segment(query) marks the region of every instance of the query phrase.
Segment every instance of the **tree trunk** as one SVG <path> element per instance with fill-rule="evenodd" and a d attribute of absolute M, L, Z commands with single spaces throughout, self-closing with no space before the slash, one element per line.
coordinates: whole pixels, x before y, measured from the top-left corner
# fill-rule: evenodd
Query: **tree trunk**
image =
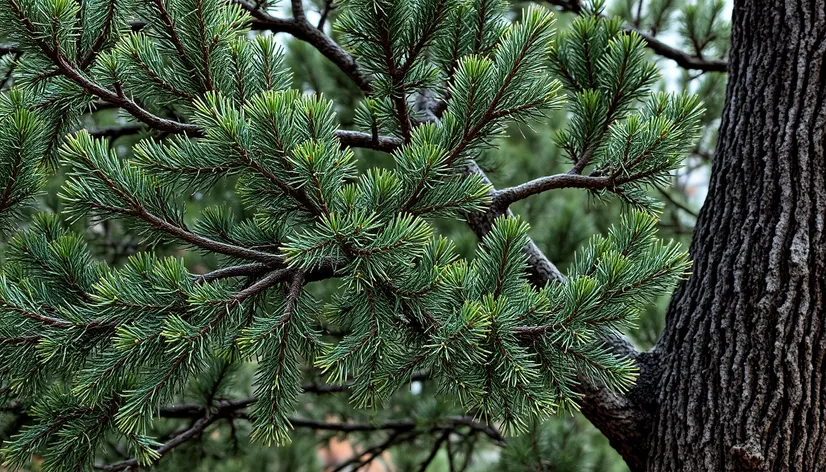
<path fill-rule="evenodd" d="M 631 466 L 652 471 L 705 471 L 734 470 L 807 471 L 826 470 L 826 293 L 826 4 L 821 0 L 736 0 L 734 9 L 727 95 L 707 200 L 700 214 L 691 247 L 693 274 L 677 289 L 669 309 L 665 333 L 651 355 L 662 363 L 644 459 Z"/>

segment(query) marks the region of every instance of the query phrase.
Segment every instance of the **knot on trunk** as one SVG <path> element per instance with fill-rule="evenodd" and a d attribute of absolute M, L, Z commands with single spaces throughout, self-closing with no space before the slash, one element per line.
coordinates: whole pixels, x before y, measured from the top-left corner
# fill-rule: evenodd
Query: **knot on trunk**
<path fill-rule="evenodd" d="M 747 470 L 758 471 L 767 471 L 769 470 L 762 452 L 759 445 L 754 441 L 750 439 L 747 442 L 733 446 L 730 451 L 731 454 L 738 459 L 739 463 Z"/>

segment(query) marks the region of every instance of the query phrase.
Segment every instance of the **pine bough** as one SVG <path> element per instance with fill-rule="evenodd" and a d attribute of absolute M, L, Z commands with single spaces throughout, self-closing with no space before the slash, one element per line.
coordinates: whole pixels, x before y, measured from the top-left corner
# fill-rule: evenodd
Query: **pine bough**
<path fill-rule="evenodd" d="M 583 13 L 565 32 L 556 34 L 552 12 L 531 6 L 512 24 L 498 0 L 342 0 L 336 25 L 369 91 L 355 114 L 362 133 L 338 130 L 333 102 L 293 90 L 274 37 L 249 33 L 250 11 L 259 19 L 271 17 L 265 5 L 217 0 L 1 0 L 0 33 L 19 46 L 12 87 L 0 96 L 0 220 L 7 231 L 16 228 L 23 209 L 59 165 L 69 170 L 61 192 L 64 215 L 39 215 L 9 241 L 0 281 L 0 389 L 7 401 L 21 401 L 36 420 L 3 447 L 4 463 L 17 468 L 39 453 L 47 471 L 91 468 L 101 439 L 116 433 L 141 465 L 154 462 L 165 450 L 150 435 L 154 416 L 217 358 L 257 361 L 252 437 L 259 442 L 280 444 L 289 440 L 290 418 L 307 369 L 320 369 L 334 382 L 348 384 L 355 407 L 379 407 L 422 370 L 465 410 L 514 434 L 534 420 L 576 406 L 579 381 L 621 391 L 635 381 L 634 363 L 612 353 L 603 340 L 632 326 L 638 311 L 685 273 L 688 257 L 678 246 L 655 239 L 655 203 L 645 194 L 647 185 L 664 182 L 695 139 L 701 108 L 691 96 L 651 93 L 657 74 L 645 55 L 643 40 L 601 16 L 599 3 Z M 498 217 L 471 262 L 458 257 L 451 241 L 436 236 L 430 221 L 498 209 L 537 193 L 559 187 L 583 187 L 599 197 L 615 195 L 633 207 L 606 236 L 595 236 L 579 253 L 566 278 L 536 287 L 526 280 L 527 223 L 513 216 Z M 530 122 L 561 106 L 567 97 L 570 124 L 557 140 L 572 162 L 572 171 L 497 191 L 469 167 L 514 122 Z M 141 253 L 119 268 L 94 259 L 81 236 L 65 229 L 61 217 L 71 221 L 122 220 L 151 241 L 171 241 L 224 258 L 225 268 L 200 276 L 191 274 L 180 260 Z M 103 104 L 119 107 L 151 135 L 125 153 L 78 127 L 84 114 Z M 226 208 L 207 208 L 193 225 L 179 196 L 237 177 L 237 195 L 255 217 L 241 220 Z M 390 151 L 394 165 L 359 172 L 350 144 Z M 339 288 L 331 300 L 316 300 L 306 285 L 332 277 Z M 347 334 L 331 343 L 320 328 L 319 319 Z M 294 1 L 295 23 L 306 19 Z"/>

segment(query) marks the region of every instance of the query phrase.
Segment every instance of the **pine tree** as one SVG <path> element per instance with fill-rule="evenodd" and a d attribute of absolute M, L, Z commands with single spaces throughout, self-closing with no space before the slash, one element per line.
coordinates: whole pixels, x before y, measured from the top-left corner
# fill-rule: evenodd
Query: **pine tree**
<path fill-rule="evenodd" d="M 23 467 L 37 453 L 46 470 L 84 470 L 98 465 L 102 447 L 114 441 L 132 458 L 104 467 L 112 471 L 156 463 L 162 456 L 221 420 L 250 419 L 252 441 L 280 445 L 289 441 L 293 427 L 325 427 L 294 414 L 303 390 L 344 388 L 356 408 L 379 409 L 414 379 L 427 378 L 466 415 L 388 424 L 389 444 L 469 425 L 497 440 L 535 428 L 537 420 L 576 408 L 583 383 L 620 391 L 633 384 L 637 371 L 632 361 L 612 351 L 606 341 L 623 335 L 647 306 L 687 272 L 688 259 L 679 246 L 656 238 L 658 205 L 647 189 L 664 185 L 697 141 L 703 109 L 692 95 L 653 92 L 658 69 L 647 59 L 645 40 L 605 15 L 598 1 L 557 34 L 552 11 L 533 5 L 512 22 L 503 1 L 351 0 L 339 2 L 335 26 L 345 50 L 308 23 L 300 2 L 293 2 L 293 20 L 279 20 L 260 2 L 209 0 L 2 1 L 0 34 L 19 46 L 12 87 L 0 100 L 1 220 L 10 237 L 0 280 L 0 382 L 5 401 L 21 405 L 35 419 L 2 447 L 8 466 Z M 539 251 L 528 236 L 528 224 L 507 209 L 511 204 L 560 187 L 586 189 L 596 199 L 623 202 L 623 218 L 604 236 L 595 236 L 580 249 L 564 277 Z M 476 163 L 496 145 L 513 123 L 530 125 L 565 107 L 571 119 L 557 139 L 571 170 L 496 190 Z M 257 20 L 314 44 L 366 92 L 351 119 L 358 131 L 340 129 L 334 101 L 291 89 L 291 76 L 275 38 L 249 32 Z M 151 248 L 116 266 L 99 260 L 71 225 L 94 225 L 120 221 Z M 143 138 L 127 149 L 112 144 L 105 131 L 83 127 L 87 111 L 116 106 Z M 482 237 L 473 258 L 460 257 L 452 241 L 436 234 L 438 220 L 467 220 Z M 61 190 L 62 213 L 25 217 L 24 208 L 58 169 L 66 170 Z M 193 216 L 181 196 L 232 186 L 244 210 L 215 205 Z M 222 266 L 205 274 L 193 274 L 180 257 L 164 257 L 151 247 L 173 243 L 206 257 L 218 257 Z M 232 369 L 254 364 L 253 395 L 240 400 L 218 394 Z M 194 416 L 192 426 L 162 442 L 159 417 Z M 357 147 L 385 153 L 385 165 L 363 168 Z M 179 405 L 191 389 L 201 392 L 201 406 Z M 322 375 L 328 380 L 322 388 L 303 382 Z M 539 259 L 546 283 L 537 283 L 536 270 Z"/>

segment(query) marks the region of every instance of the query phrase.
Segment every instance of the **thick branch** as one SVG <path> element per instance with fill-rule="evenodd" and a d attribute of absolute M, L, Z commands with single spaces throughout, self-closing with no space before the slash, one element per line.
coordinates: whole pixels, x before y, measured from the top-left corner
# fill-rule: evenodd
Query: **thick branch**
<path fill-rule="evenodd" d="M 629 391 L 623 394 L 616 393 L 598 385 L 582 384 L 578 392 L 582 395 L 579 401 L 580 409 L 584 416 L 608 438 L 612 447 L 617 450 L 632 470 L 641 470 L 648 446 L 648 434 L 652 429 L 656 416 L 658 388 L 662 362 L 656 351 L 642 353 L 638 352 L 626 337 L 616 337 L 606 340 L 613 352 L 634 360 L 639 370 L 637 381 Z"/>
<path fill-rule="evenodd" d="M 274 271 L 267 275 L 248 287 L 240 291 L 234 295 L 233 299 L 237 304 L 252 296 L 256 295 L 280 282 L 284 281 L 291 277 L 298 277 L 298 272 L 292 269 L 285 268 Z"/>
<path fill-rule="evenodd" d="M 580 188 L 594 190 L 614 190 L 617 186 L 649 177 L 657 169 L 644 171 L 629 175 L 620 175 L 616 176 L 612 174 L 604 176 L 596 175 L 580 175 L 575 168 L 567 173 L 540 177 L 524 183 L 495 192 L 492 207 L 504 209 L 515 202 L 549 190 L 565 188 Z"/>
<path fill-rule="evenodd" d="M 526 198 L 530 196 L 554 189 L 567 188 L 584 188 L 594 190 L 604 189 L 615 183 L 608 177 L 599 177 L 583 175 L 576 173 L 565 173 L 541 177 L 522 184 L 497 191 L 494 197 L 494 206 L 500 206 L 504 208 L 515 202 Z"/>
<path fill-rule="evenodd" d="M 367 148 L 385 152 L 391 152 L 402 145 L 403 141 L 399 138 L 384 136 L 379 136 L 375 138 L 369 134 L 355 131 L 343 130 L 339 130 L 335 133 L 343 145 L 360 148 Z"/>

